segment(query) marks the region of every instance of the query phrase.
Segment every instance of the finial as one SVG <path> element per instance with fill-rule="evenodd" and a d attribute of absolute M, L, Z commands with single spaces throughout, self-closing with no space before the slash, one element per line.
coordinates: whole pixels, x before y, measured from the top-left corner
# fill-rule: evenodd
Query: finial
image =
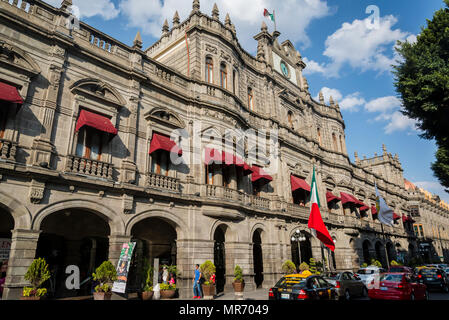
<path fill-rule="evenodd" d="M 231 29 L 234 34 L 236 34 L 236 29 L 234 24 L 232 22 L 231 25 Z"/>
<path fill-rule="evenodd" d="M 360 160 L 358 156 L 358 152 L 356 152 L 358 151 L 354 152 L 354 154 L 356 162 L 358 162 Z"/>
<path fill-rule="evenodd" d="M 263 32 L 267 32 L 268 30 L 268 28 L 265 22 L 265 21 L 262 22 L 261 31 Z"/>
<path fill-rule="evenodd" d="M 334 106 L 334 101 L 332 96 L 330 96 L 329 101 L 330 105 L 333 106 Z"/>
<path fill-rule="evenodd" d="M 173 18 L 173 27 L 177 27 L 179 25 L 180 21 L 180 19 L 178 11 L 176 11 Z"/>
<path fill-rule="evenodd" d="M 165 19 L 162 29 L 162 31 L 163 35 L 167 34 L 169 31 L 169 26 L 168 21 L 169 20 Z"/>
<path fill-rule="evenodd" d="M 194 0 L 193 2 L 192 9 L 193 7 L 192 13 L 197 12 L 201 11 L 200 10 L 200 1 L 198 0 Z"/>
<path fill-rule="evenodd" d="M 212 17 L 217 20 L 219 20 L 219 11 L 218 7 L 216 3 L 215 2 L 213 8 L 212 13 Z"/>
<path fill-rule="evenodd" d="M 387 149 L 384 143 L 382 146 L 382 147 L 384 155 L 388 154 L 387 153 Z"/>
<path fill-rule="evenodd" d="M 228 28 L 232 27 L 231 26 L 231 21 L 229 13 L 227 13 L 225 19 L 225 26 Z"/>
<path fill-rule="evenodd" d="M 324 96 L 321 90 L 319 93 L 319 101 L 321 104 L 325 104 L 324 97 Z"/>
<path fill-rule="evenodd" d="M 140 31 L 137 31 L 137 33 L 134 39 L 133 43 L 133 47 L 140 49 L 142 49 L 142 43 L 143 45 L 140 33 Z"/>

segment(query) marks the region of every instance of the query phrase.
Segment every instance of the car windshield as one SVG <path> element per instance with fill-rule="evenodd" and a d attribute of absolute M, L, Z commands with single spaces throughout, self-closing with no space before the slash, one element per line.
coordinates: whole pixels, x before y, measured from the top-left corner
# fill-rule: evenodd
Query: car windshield
<path fill-rule="evenodd" d="M 367 275 L 374 274 L 375 272 L 375 270 L 373 269 L 361 269 L 357 271 L 357 274 L 362 275 Z"/>
<path fill-rule="evenodd" d="M 389 271 L 394 273 L 395 272 L 403 272 L 404 270 L 404 268 L 400 267 L 391 267 L 389 270 Z"/>
<path fill-rule="evenodd" d="M 402 280 L 403 275 L 401 274 L 383 274 L 380 279 L 380 281 L 386 281 L 397 282 L 401 282 Z"/>
<path fill-rule="evenodd" d="M 284 278 L 280 279 L 276 285 L 276 287 L 287 287 L 299 286 L 304 287 L 306 283 L 306 279 L 305 278 L 293 277 L 282 277 Z"/>
<path fill-rule="evenodd" d="M 421 274 L 425 275 L 434 276 L 438 274 L 438 271 L 435 269 L 422 269 L 421 272 Z"/>

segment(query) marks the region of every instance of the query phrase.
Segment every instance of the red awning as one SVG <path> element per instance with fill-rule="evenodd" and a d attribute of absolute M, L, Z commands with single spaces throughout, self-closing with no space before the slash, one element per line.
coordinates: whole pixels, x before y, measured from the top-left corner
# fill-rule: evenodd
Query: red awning
<path fill-rule="evenodd" d="M 326 199 L 328 204 L 329 203 L 333 201 L 341 201 L 341 199 L 340 198 L 336 196 L 332 193 L 328 191 L 326 194 Z"/>
<path fill-rule="evenodd" d="M 377 210 L 376 206 L 372 205 L 374 206 L 371 206 L 371 211 L 372 215 L 376 215 L 377 214 Z"/>
<path fill-rule="evenodd" d="M 238 167 L 244 168 L 243 169 L 243 175 L 246 176 L 253 173 L 253 170 L 250 165 L 249 165 L 245 162 L 244 161 L 241 157 L 237 156 L 235 156 L 235 160 L 234 164 Z"/>
<path fill-rule="evenodd" d="M 364 205 L 363 206 L 359 208 L 359 210 L 360 212 L 369 210 L 370 208 L 368 206 Z"/>
<path fill-rule="evenodd" d="M 118 131 L 111 122 L 110 119 L 105 116 L 95 113 L 82 109 L 79 115 L 76 127 L 76 131 L 78 131 L 84 126 L 88 126 L 93 128 L 113 135 L 117 135 Z"/>
<path fill-rule="evenodd" d="M 342 192 L 340 192 L 341 197 L 341 201 L 343 205 L 347 203 L 351 203 L 355 205 L 356 206 L 361 207 L 365 206 L 363 203 L 353 196 Z"/>
<path fill-rule="evenodd" d="M 273 179 L 270 175 L 266 174 L 262 168 L 257 166 L 253 166 L 252 169 L 253 171 L 251 180 L 253 181 L 251 182 L 256 182 L 260 180 L 265 180 L 267 183 L 273 180 Z"/>
<path fill-rule="evenodd" d="M 207 165 L 209 165 L 213 163 L 220 164 L 222 163 L 222 152 L 216 149 L 206 148 L 205 149 L 205 158 L 204 163 Z"/>
<path fill-rule="evenodd" d="M 175 142 L 170 139 L 170 137 L 155 133 L 154 132 L 152 140 L 149 153 L 151 154 L 159 150 L 163 150 L 174 153 L 180 155 L 182 155 L 182 151 Z"/>
<path fill-rule="evenodd" d="M 402 217 L 403 222 L 409 222 L 413 223 L 416 221 L 411 218 L 411 217 L 404 215 Z"/>
<path fill-rule="evenodd" d="M 397 219 L 402 218 L 394 212 L 393 215 L 393 219 L 395 220 L 399 220 Z"/>
<path fill-rule="evenodd" d="M 0 100 L 1 100 L 13 103 L 22 104 L 24 102 L 18 91 L 16 87 L 7 84 L 2 82 L 0 82 Z"/>
<path fill-rule="evenodd" d="M 291 188 L 292 192 L 297 190 L 300 189 L 310 192 L 311 190 L 311 188 L 306 181 L 293 175 L 291 175 Z"/>

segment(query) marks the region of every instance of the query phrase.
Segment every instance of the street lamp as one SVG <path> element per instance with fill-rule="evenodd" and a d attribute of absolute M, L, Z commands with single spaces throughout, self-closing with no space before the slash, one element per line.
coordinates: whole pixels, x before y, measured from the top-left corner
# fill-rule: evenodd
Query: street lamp
<path fill-rule="evenodd" d="M 306 241 L 307 239 L 303 233 L 302 234 L 301 230 L 297 229 L 291 238 L 292 243 L 293 242 L 297 242 L 298 247 L 299 263 L 300 265 L 301 263 L 301 252 L 300 243 Z M 299 270 L 299 265 L 298 268 Z"/>

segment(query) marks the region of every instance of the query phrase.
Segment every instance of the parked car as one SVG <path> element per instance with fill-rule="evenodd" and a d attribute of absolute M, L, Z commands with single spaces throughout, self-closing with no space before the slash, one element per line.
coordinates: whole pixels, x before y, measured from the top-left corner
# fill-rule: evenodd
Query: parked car
<path fill-rule="evenodd" d="M 430 289 L 439 289 L 445 292 L 445 293 L 449 293 L 449 282 L 448 277 L 445 271 L 437 268 L 422 268 L 418 273 L 418 278 Z"/>
<path fill-rule="evenodd" d="M 409 273 L 385 273 L 381 275 L 378 289 L 375 286 L 368 291 L 370 299 L 377 300 L 377 299 L 386 300 L 428 300 L 429 297 L 426 285 L 421 282 L 413 275 Z"/>
<path fill-rule="evenodd" d="M 373 281 L 379 280 L 380 274 L 386 271 L 382 268 L 381 268 L 374 266 L 370 266 L 365 268 L 361 268 L 356 272 L 356 276 L 363 282 L 365 286 L 369 289 L 373 286 Z"/>
<path fill-rule="evenodd" d="M 298 274 L 288 275 L 281 278 L 276 284 L 276 285 L 269 290 L 269 300 L 337 300 L 337 293 L 335 287 L 323 278 L 324 277 L 314 275 L 306 277 Z"/>
<path fill-rule="evenodd" d="M 390 273 L 408 273 L 412 274 L 414 273 L 412 268 L 405 266 L 390 266 L 390 267 L 387 272 Z"/>
<path fill-rule="evenodd" d="M 359 296 L 366 297 L 368 294 L 368 290 L 363 282 L 358 278 L 351 272 L 328 272 L 322 275 L 325 280 L 334 285 L 339 299 L 344 299 L 349 300 L 355 296 Z"/>

